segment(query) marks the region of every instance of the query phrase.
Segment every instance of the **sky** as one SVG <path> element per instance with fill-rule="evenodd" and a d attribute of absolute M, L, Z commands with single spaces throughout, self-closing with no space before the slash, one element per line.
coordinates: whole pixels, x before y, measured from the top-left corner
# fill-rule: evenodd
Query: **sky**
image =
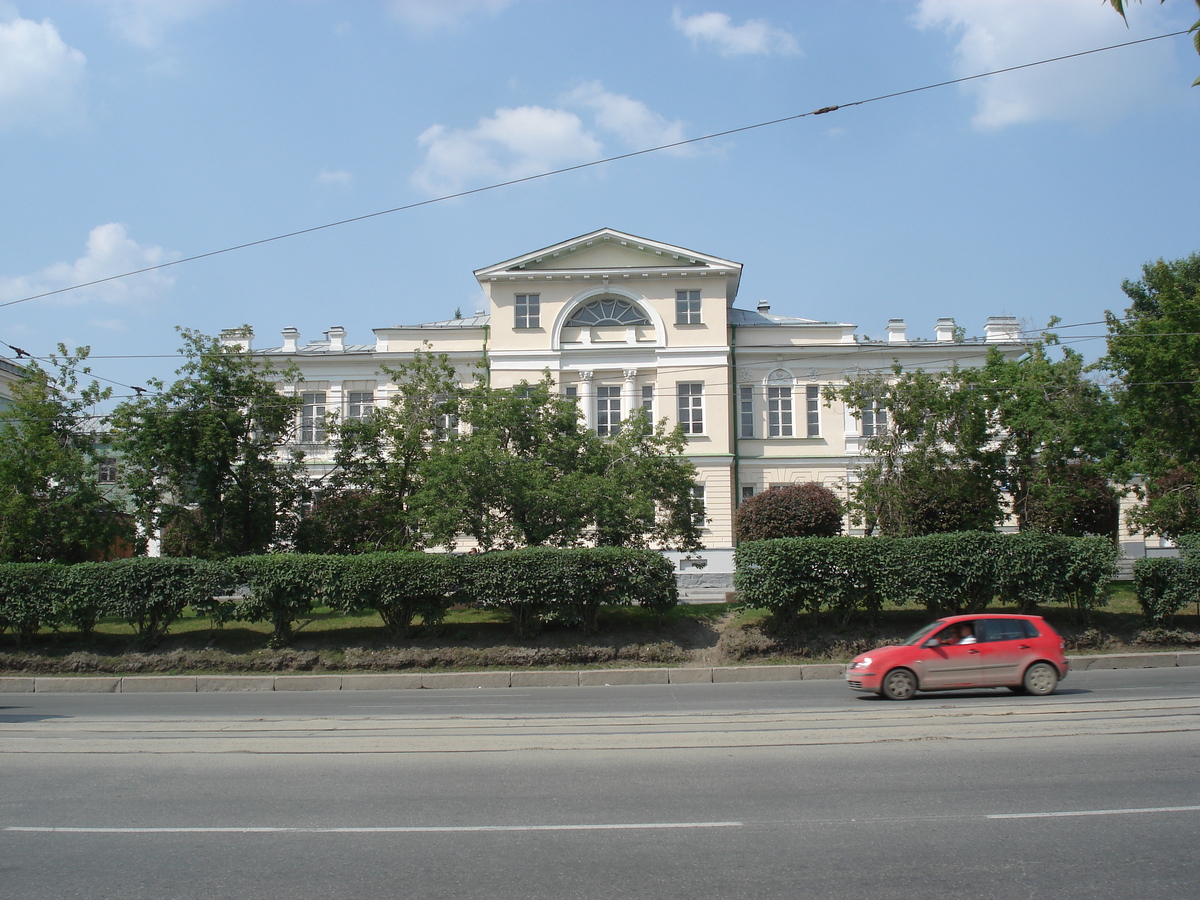
<path fill-rule="evenodd" d="M 888 318 L 906 319 L 909 337 L 932 338 L 936 319 L 950 315 L 973 337 L 991 315 L 1015 316 L 1034 334 L 1057 315 L 1060 335 L 1089 359 L 1103 354 L 1103 312 L 1125 310 L 1121 281 L 1140 277 L 1143 263 L 1200 252 L 1200 87 L 1200 58 L 1184 35 L 925 90 L 928 85 L 1187 29 L 1198 14 L 1190 0 L 1129 4 L 1128 27 L 1104 0 L 841 0 L 657 2 L 647 0 L 0 0 L 0 305 L 0 355 L 48 355 L 59 344 L 90 347 L 93 371 L 123 396 L 152 376 L 169 380 L 179 363 L 177 326 L 211 333 L 249 323 L 258 347 L 279 347 L 285 326 L 316 340 L 333 324 L 347 328 L 347 343 L 371 343 L 373 328 L 442 320 L 483 306 L 472 271 L 606 226 L 744 264 L 738 307 L 769 301 L 773 313 L 853 323 L 864 337 L 883 339 Z M 841 108 L 444 201 L 445 195 L 836 106 Z M 25 297 L 245 244 L 252 246 L 26 302 Z"/>

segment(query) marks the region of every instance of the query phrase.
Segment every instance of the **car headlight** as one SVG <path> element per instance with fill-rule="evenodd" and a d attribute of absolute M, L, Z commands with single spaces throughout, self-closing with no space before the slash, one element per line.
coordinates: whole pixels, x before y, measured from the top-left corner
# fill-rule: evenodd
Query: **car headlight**
<path fill-rule="evenodd" d="M 865 657 L 852 663 L 849 667 L 852 670 L 868 667 L 872 661 L 871 657 Z"/>

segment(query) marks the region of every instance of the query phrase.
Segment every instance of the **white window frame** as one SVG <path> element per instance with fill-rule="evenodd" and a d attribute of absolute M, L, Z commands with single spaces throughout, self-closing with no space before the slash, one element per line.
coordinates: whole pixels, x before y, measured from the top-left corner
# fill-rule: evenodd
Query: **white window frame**
<path fill-rule="evenodd" d="M 704 435 L 704 399 L 703 392 L 704 384 L 700 382 L 681 382 L 676 384 L 677 404 L 677 420 L 684 433 L 690 435 Z"/>
<path fill-rule="evenodd" d="M 515 294 L 514 317 L 514 328 L 540 328 L 540 294 L 534 293 Z"/>
<path fill-rule="evenodd" d="M 346 420 L 364 420 L 370 418 L 374 411 L 375 401 L 373 391 L 346 391 Z"/>
<path fill-rule="evenodd" d="M 861 437 L 869 437 L 886 434 L 889 426 L 888 413 L 886 407 L 880 407 L 877 401 L 872 400 L 867 402 L 859 411 Z"/>
<path fill-rule="evenodd" d="M 774 438 L 786 438 L 794 436 L 794 421 L 792 391 L 792 386 L 768 386 L 767 390 L 768 406 L 768 436 Z"/>
<path fill-rule="evenodd" d="M 699 501 L 700 506 L 699 510 L 695 511 L 693 517 L 693 523 L 700 528 L 705 528 L 707 525 L 706 500 L 706 492 L 704 484 L 693 484 L 692 489 L 692 495 L 693 499 Z"/>
<path fill-rule="evenodd" d="M 676 290 L 676 325 L 695 325 L 702 324 L 701 309 L 701 293 L 699 289 Z"/>
<path fill-rule="evenodd" d="M 755 437 L 754 387 L 750 385 L 743 385 L 739 387 L 738 404 L 738 433 L 740 438 L 751 439 Z"/>
<path fill-rule="evenodd" d="M 620 386 L 602 385 L 596 387 L 596 434 L 602 436 L 610 436 L 615 435 L 620 431 L 621 413 L 621 394 L 622 390 Z"/>
<path fill-rule="evenodd" d="M 327 443 L 328 437 L 325 425 L 325 419 L 327 408 L 327 392 L 323 391 L 302 392 L 302 403 L 300 427 L 300 444 L 317 445 Z"/>
<path fill-rule="evenodd" d="M 100 484 L 114 484 L 118 482 L 119 465 L 116 457 L 106 457 L 99 461 L 97 476 L 97 482 Z"/>
<path fill-rule="evenodd" d="M 653 384 L 646 384 L 641 387 L 641 407 L 642 413 L 648 421 L 654 422 L 654 396 L 655 390 Z"/>
<path fill-rule="evenodd" d="M 820 385 L 806 385 L 805 395 L 806 409 L 806 433 L 808 438 L 820 438 Z"/>

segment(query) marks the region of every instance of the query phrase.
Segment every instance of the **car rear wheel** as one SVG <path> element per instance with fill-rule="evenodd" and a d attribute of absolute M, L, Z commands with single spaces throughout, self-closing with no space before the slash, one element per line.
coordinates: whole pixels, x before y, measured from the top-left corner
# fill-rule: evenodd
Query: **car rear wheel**
<path fill-rule="evenodd" d="M 910 670 L 902 668 L 890 670 L 883 678 L 881 685 L 881 692 L 884 697 L 890 700 L 907 700 L 912 698 L 917 690 L 917 683 L 915 675 Z"/>
<path fill-rule="evenodd" d="M 1026 671 L 1023 681 L 1024 691 L 1037 696 L 1044 696 L 1052 693 L 1055 689 L 1059 679 L 1058 673 L 1052 664 L 1044 662 L 1037 662 L 1030 666 Z"/>

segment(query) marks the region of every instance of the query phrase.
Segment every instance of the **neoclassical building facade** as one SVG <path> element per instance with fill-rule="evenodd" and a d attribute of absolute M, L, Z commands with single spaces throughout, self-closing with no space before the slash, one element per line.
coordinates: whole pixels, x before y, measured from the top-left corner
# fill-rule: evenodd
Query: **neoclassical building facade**
<path fill-rule="evenodd" d="M 605 228 L 474 271 L 488 306 L 468 317 L 408 326 L 375 328 L 372 342 L 352 343 L 341 326 L 330 327 L 319 340 L 302 340 L 297 328 L 284 329 L 279 347 L 252 348 L 252 335 L 233 331 L 224 333 L 279 364 L 294 363 L 303 381 L 283 388 L 301 393 L 305 407 L 296 434 L 316 473 L 331 464 L 323 423 L 325 415 L 362 416 L 387 399 L 392 389 L 381 374 L 381 365 L 395 365 L 427 345 L 449 357 L 468 385 L 482 360 L 495 389 L 537 380 L 548 370 L 565 395 L 576 398 L 584 421 L 601 435 L 613 431 L 625 417 L 642 411 L 682 427 L 707 513 L 705 571 L 717 576 L 732 571 L 733 511 L 742 499 L 781 483 L 817 481 L 844 493 L 846 480 L 867 436 L 886 425 L 884 413 L 826 405 L 821 389 L 861 373 L 887 371 L 897 362 L 905 368 L 929 370 L 981 364 L 990 348 L 1016 356 L 1026 348 L 1015 318 L 988 317 L 980 337 L 966 338 L 952 318 L 937 318 L 930 340 L 909 337 L 904 321 L 890 319 L 881 339 L 866 338 L 851 324 L 779 314 L 766 301 L 736 306 L 742 270 L 738 262 Z M 698 562 L 676 557 L 684 574 Z"/>

